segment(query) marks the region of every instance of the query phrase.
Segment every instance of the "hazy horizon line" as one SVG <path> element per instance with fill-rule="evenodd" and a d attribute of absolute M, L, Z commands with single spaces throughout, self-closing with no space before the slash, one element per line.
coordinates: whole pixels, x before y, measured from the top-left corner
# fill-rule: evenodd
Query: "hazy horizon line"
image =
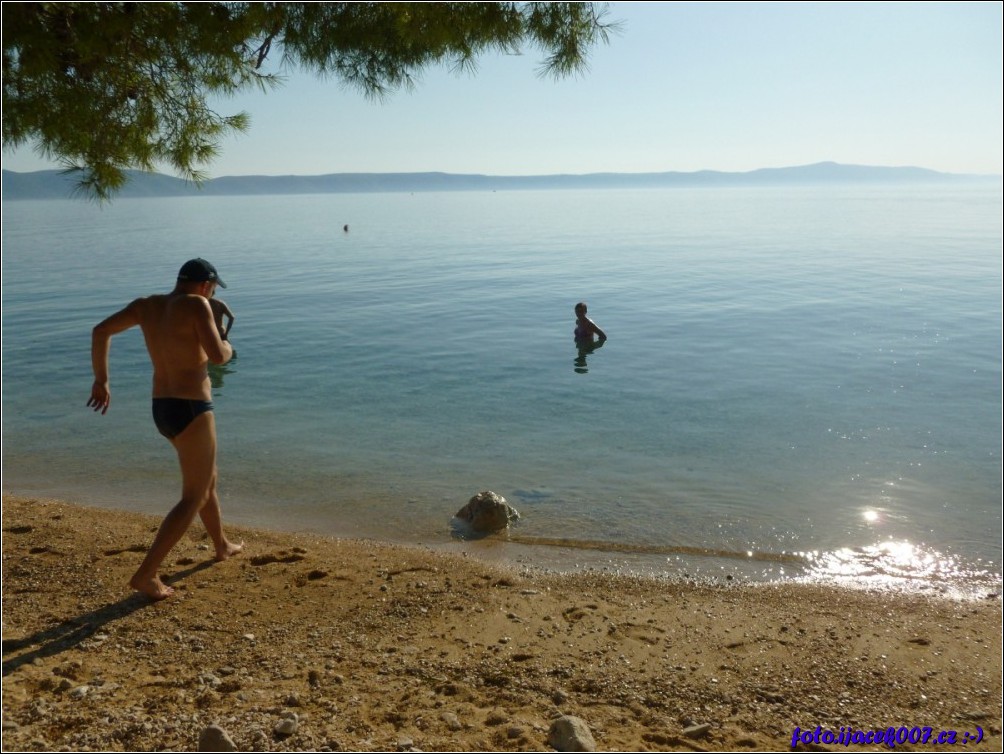
<path fill-rule="evenodd" d="M 456 172 L 435 169 L 400 171 L 337 171 L 321 173 L 229 173 L 224 175 L 206 176 L 201 180 L 209 181 L 227 178 L 307 178 L 337 175 L 370 175 L 391 176 L 444 175 L 466 177 L 512 178 L 622 176 L 689 175 L 709 174 L 728 175 L 748 175 L 761 172 L 827 167 L 850 168 L 867 168 L 897 170 L 914 170 L 949 176 L 965 176 L 985 178 L 1001 178 L 1003 173 L 980 173 L 944 171 L 917 165 L 881 165 L 861 163 L 845 163 L 829 160 L 822 160 L 817 162 L 778 166 L 764 166 L 747 170 L 728 170 L 713 168 L 702 168 L 694 170 L 680 170 L 674 169 L 642 171 L 620 171 L 616 170 L 594 171 L 580 173 L 569 172 L 512 174 L 472 172 Z M 73 173 L 81 169 L 73 167 L 56 167 L 25 171 L 11 169 L 4 167 L 2 171 L 26 176 L 37 173 Z M 190 179 L 157 170 L 150 171 L 139 168 L 126 168 L 125 172 L 132 174 L 160 175 L 186 181 Z"/>

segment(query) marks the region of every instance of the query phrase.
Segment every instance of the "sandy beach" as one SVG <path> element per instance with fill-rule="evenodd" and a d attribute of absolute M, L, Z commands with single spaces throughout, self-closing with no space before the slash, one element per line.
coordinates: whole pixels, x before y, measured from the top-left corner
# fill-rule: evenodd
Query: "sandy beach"
<path fill-rule="evenodd" d="M 227 527 L 246 547 L 241 555 L 217 564 L 198 524 L 172 552 L 161 573 L 177 593 L 155 604 L 126 587 L 160 520 L 156 517 L 4 495 L 3 505 L 3 750 L 194 751 L 212 724 L 239 750 L 272 751 L 510 751 L 555 750 L 552 726 L 562 715 L 581 719 L 598 750 L 701 751 L 791 749 L 797 728 L 798 751 L 891 750 L 887 744 L 854 743 L 875 730 L 905 739 L 896 751 L 1001 750 L 1001 605 L 995 594 L 971 601 L 797 585 L 693 584 L 600 574 L 555 575 L 485 563 L 472 557 L 401 546 Z"/>

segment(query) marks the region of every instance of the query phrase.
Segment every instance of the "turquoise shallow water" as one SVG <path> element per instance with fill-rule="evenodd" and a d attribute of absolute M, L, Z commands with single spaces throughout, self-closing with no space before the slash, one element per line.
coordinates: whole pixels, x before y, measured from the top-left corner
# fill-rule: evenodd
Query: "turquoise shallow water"
<path fill-rule="evenodd" d="M 200 254 L 214 261 L 229 284 L 224 297 L 238 317 L 232 335 L 238 357 L 215 374 L 223 504 L 230 521 L 452 547 L 561 567 L 624 567 L 657 572 L 739 573 L 752 578 L 801 577 L 994 588 L 999 582 L 1001 537 L 1001 190 L 986 186 L 857 187 L 340 195 L 122 200 L 103 208 L 76 202 L 7 202 L 3 211 L 3 434 L 5 491 L 55 496 L 158 513 L 175 501 L 177 482 L 174 458 L 149 421 L 149 367 L 138 332 L 117 337 L 112 348 L 113 409 L 103 418 L 84 409 L 90 383 L 89 329 L 135 295 L 166 290 L 183 260 Z M 457 542 L 449 518 L 478 489 L 502 493 L 523 515 L 508 541 Z M 572 345 L 573 305 L 581 299 L 611 339 L 583 358 Z"/>

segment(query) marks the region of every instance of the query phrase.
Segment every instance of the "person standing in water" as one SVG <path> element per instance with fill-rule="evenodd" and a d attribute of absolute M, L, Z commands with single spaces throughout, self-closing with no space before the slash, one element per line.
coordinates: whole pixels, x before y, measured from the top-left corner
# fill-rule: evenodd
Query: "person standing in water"
<path fill-rule="evenodd" d="M 161 580 L 157 570 L 198 514 L 215 546 L 215 559 L 221 561 L 241 551 L 244 543 L 235 544 L 224 535 L 217 492 L 216 437 L 208 364 L 225 364 L 232 356 L 234 350 L 218 328 L 209 302 L 218 286 L 226 288 L 213 265 L 199 257 L 186 262 L 179 272 L 175 287 L 170 293 L 138 298 L 94 327 L 92 334 L 92 361 L 94 380 L 87 406 L 104 415 L 110 407 L 109 355 L 112 336 L 138 325 L 141 329 L 153 368 L 152 404 L 154 424 L 176 449 L 182 476 L 182 497 L 163 521 L 146 556 L 130 581 L 131 587 L 155 600 L 167 598 L 175 591 Z"/>
<path fill-rule="evenodd" d="M 576 316 L 576 325 L 574 333 L 575 343 L 580 346 L 587 346 L 593 343 L 594 336 L 598 336 L 601 343 L 607 339 L 607 337 L 603 330 L 596 325 L 587 315 L 587 305 L 583 301 L 575 305 L 574 309 Z"/>

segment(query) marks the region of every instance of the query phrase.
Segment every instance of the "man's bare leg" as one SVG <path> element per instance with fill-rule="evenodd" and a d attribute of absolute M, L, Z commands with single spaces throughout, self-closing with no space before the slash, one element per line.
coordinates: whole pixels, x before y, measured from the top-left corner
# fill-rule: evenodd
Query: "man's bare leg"
<path fill-rule="evenodd" d="M 177 451 L 182 475 L 182 498 L 166 516 L 144 560 L 129 582 L 132 587 L 155 600 L 167 598 L 175 591 L 162 582 L 157 573 L 162 562 L 188 529 L 199 511 L 204 507 L 215 484 L 216 470 L 216 439 L 214 418 L 211 411 L 200 415 L 180 434 L 171 440 Z M 215 515 L 219 518 L 218 501 Z"/>
<path fill-rule="evenodd" d="M 215 550 L 215 557 L 216 561 L 222 561 L 242 551 L 244 542 L 232 543 L 227 539 L 223 530 L 218 496 L 216 490 L 216 482 L 214 477 L 207 502 L 200 510 L 199 514 L 208 533 L 214 544 Z"/>

